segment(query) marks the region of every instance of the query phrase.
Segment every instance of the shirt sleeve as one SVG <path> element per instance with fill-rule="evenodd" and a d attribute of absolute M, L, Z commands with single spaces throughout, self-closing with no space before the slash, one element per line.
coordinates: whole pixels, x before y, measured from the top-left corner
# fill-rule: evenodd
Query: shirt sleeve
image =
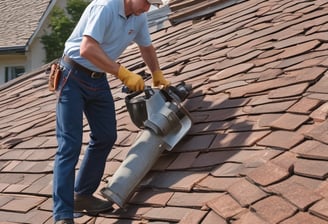
<path fill-rule="evenodd" d="M 145 13 L 142 16 L 143 21 L 139 30 L 134 40 L 138 45 L 143 46 L 150 46 L 152 42 L 151 41 L 150 33 L 149 33 L 147 17 Z"/>
<path fill-rule="evenodd" d="M 111 12 L 105 7 L 101 5 L 95 5 L 90 9 L 89 13 L 88 18 L 85 29 L 84 30 L 83 35 L 91 36 L 94 39 L 100 44 L 103 43 L 107 26 L 110 24 Z"/>

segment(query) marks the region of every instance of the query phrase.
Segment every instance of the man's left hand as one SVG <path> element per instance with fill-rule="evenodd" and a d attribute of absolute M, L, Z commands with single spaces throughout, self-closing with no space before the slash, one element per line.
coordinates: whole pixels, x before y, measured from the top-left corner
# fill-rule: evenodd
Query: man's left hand
<path fill-rule="evenodd" d="M 166 87 L 170 86 L 170 82 L 164 78 L 163 72 L 160 70 L 156 70 L 158 71 L 153 72 L 152 76 L 153 80 L 153 86 L 155 87 L 159 87 L 163 86 L 164 88 L 168 88 Z"/>

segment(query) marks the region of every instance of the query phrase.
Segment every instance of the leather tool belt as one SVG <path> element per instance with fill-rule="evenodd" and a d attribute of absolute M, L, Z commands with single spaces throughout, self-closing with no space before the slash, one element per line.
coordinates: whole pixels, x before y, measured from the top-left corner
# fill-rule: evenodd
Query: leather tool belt
<path fill-rule="evenodd" d="M 90 70 L 87 68 L 77 63 L 68 57 L 69 56 L 64 55 L 63 57 L 63 61 L 64 61 L 70 65 L 72 66 L 72 68 L 76 69 L 83 72 L 87 74 L 92 78 L 95 79 L 100 78 L 106 75 L 105 74 L 104 72 L 97 72 Z"/>
<path fill-rule="evenodd" d="M 62 71 L 58 62 L 54 62 L 56 63 L 52 63 L 49 68 L 47 73 L 49 72 L 48 89 L 53 92 L 58 88 L 59 81 L 61 76 L 61 73 Z"/>

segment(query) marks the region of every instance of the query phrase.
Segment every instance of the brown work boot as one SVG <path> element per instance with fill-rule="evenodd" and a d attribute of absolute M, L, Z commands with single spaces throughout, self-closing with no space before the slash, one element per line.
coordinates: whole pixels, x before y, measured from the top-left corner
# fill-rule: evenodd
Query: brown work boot
<path fill-rule="evenodd" d="M 107 211 L 113 209 L 112 207 L 113 203 L 109 201 L 105 200 L 102 200 L 91 195 L 75 195 L 74 200 L 74 212 L 85 212 L 91 215 L 96 215 L 101 212 Z"/>
<path fill-rule="evenodd" d="M 73 219 L 63 219 L 65 220 L 60 220 L 55 222 L 55 224 L 74 224 L 74 223 Z"/>

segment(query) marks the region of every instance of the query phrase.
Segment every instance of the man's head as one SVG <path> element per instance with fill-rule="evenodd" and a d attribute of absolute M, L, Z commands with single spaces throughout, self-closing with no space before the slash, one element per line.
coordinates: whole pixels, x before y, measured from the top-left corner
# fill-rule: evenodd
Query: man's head
<path fill-rule="evenodd" d="M 126 5 L 125 11 L 127 16 L 131 14 L 137 15 L 137 16 L 141 14 L 142 13 L 147 12 L 152 4 L 156 5 L 161 4 L 163 4 L 161 0 L 125 0 L 125 7 Z"/>

